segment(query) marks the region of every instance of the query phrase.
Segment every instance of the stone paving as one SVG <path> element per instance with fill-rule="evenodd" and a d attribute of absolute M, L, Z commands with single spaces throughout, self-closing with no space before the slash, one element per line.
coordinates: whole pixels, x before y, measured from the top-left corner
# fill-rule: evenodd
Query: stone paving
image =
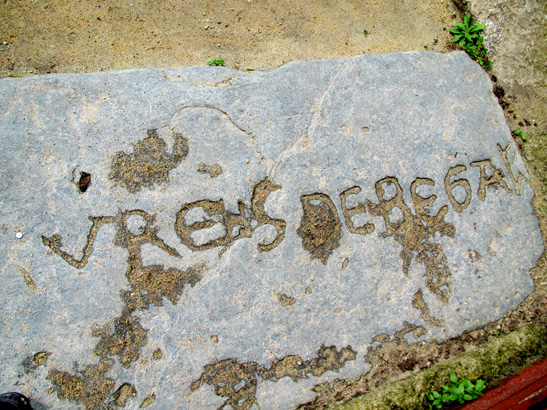
<path fill-rule="evenodd" d="M 529 273 L 544 249 L 526 171 L 485 72 L 462 51 L 449 54 L 410 52 L 292 63 L 275 70 L 244 73 L 219 67 L 136 70 L 87 74 L 61 74 L 0 80 L 0 131 L 5 145 L 0 155 L 2 210 L 0 359 L 3 365 L 0 387 L 18 385 L 34 391 L 35 403 L 45 409 L 102 408 L 274 409 L 292 408 L 315 397 L 314 386 L 340 378 L 355 378 L 371 369 L 364 356 L 378 342 L 403 338 L 409 341 L 443 341 L 496 320 L 519 305 L 535 289 Z"/>

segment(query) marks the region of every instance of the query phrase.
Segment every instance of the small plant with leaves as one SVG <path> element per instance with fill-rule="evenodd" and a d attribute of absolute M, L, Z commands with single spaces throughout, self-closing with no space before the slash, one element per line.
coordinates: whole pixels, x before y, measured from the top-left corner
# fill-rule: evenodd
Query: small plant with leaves
<path fill-rule="evenodd" d="M 484 45 L 484 37 L 479 33 L 487 27 L 481 24 L 471 24 L 471 17 L 468 13 L 464 18 L 463 23 L 458 23 L 455 27 L 451 27 L 450 31 L 454 36 L 452 41 L 459 44 L 468 54 L 472 59 L 476 61 L 482 66 L 486 68 L 491 68 L 491 63 L 487 56 L 487 51 Z"/>
<path fill-rule="evenodd" d="M 475 383 L 473 383 L 467 379 L 464 378 L 460 380 L 452 373 L 449 380 L 453 383 L 449 386 L 443 384 L 443 392 L 433 391 L 425 396 L 432 402 L 430 406 L 440 409 L 444 406 L 447 406 L 456 403 L 462 404 L 466 401 L 473 400 L 484 394 L 482 392 L 485 387 L 484 381 L 480 379 Z"/>
<path fill-rule="evenodd" d="M 224 60 L 221 58 L 214 58 L 206 63 L 210 66 L 224 66 Z"/>
<path fill-rule="evenodd" d="M 524 142 L 526 142 L 528 139 L 529 138 L 525 135 L 524 134 L 522 130 L 518 130 L 514 131 L 515 136 L 520 137 L 521 137 Z"/>

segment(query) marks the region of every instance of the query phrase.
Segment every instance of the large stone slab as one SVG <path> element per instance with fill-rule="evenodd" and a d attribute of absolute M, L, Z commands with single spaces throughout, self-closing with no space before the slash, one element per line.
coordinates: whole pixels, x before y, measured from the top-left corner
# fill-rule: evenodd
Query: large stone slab
<path fill-rule="evenodd" d="M 0 80 L 0 130 L 3 146 L 0 158 L 2 208 L 0 347 L 1 390 L 22 390 L 44 406 L 59 409 L 151 406 L 160 409 L 249 409 L 256 403 L 263 409 L 291 408 L 314 397 L 314 385 L 357 376 L 371 369 L 365 355 L 379 342 L 404 337 L 408 341 L 442 341 L 491 322 L 516 307 L 535 289 L 529 273 L 543 250 L 528 177 L 485 73 L 461 51 L 446 55 L 416 52 L 364 56 L 341 60 L 293 63 L 270 72 L 243 73 L 222 68 L 195 68 L 46 76 Z"/>

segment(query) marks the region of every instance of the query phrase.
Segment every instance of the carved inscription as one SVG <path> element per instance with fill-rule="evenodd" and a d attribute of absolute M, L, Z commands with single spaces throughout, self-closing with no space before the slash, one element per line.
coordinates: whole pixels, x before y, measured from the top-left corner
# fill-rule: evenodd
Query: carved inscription
<path fill-rule="evenodd" d="M 93 351 L 99 359 L 98 364 L 91 364 L 75 374 L 54 369 L 47 375 L 60 397 L 81 402 L 89 409 L 122 403 L 137 392 L 128 382 L 119 386 L 106 376 L 117 360 L 123 367 L 130 368 L 141 356 L 142 348 L 147 342 L 148 331 L 142 327 L 137 313 L 153 305 L 162 306 L 165 299 L 176 305 L 187 285 L 193 286 L 201 280 L 205 266 L 194 266 L 184 269 L 144 264 L 141 250 L 144 245 L 153 245 L 171 256 L 181 258 L 179 252 L 160 238 L 152 215 L 139 208 L 120 212 L 114 216 L 89 216 L 91 225 L 84 248 L 76 255 L 63 249 L 61 235 L 42 236 L 42 243 L 73 267 L 81 269 L 88 263 L 100 228 L 106 224 L 114 224 L 116 233 L 113 244 L 128 250 L 126 276 L 130 288 L 120 292 L 123 308 L 119 315 L 101 326 L 95 326 L 91 335 L 99 339 Z M 451 210 L 448 204 L 441 205 L 435 213 L 432 209 L 439 196 L 425 193 L 437 186 L 432 178 L 416 177 L 409 187 L 412 204 L 406 203 L 402 186 L 396 176 L 387 176 L 374 183 L 375 199 L 362 201 L 350 208 L 347 199 L 362 192 L 361 186 L 347 188 L 339 194 L 343 219 L 350 234 L 370 235 L 377 229 L 372 220 L 379 218 L 383 221 L 384 231 L 377 234 L 382 238 L 391 238 L 401 246 L 400 254 L 403 274 L 408 275 L 413 261 L 425 267 L 425 289 L 446 306 L 452 294 L 452 273 L 439 239 L 444 236 L 455 237 L 456 227 L 444 219 Z M 287 223 L 284 219 L 272 217 L 265 209 L 270 193 L 284 189 L 271 178 L 267 177 L 253 186 L 250 205 L 239 199 L 237 212 L 227 210 L 223 199 L 204 199 L 182 204 L 175 216 L 174 229 L 182 245 L 193 251 L 220 248 L 219 257 L 238 240 L 252 237 L 257 229 L 269 224 L 275 231 L 275 237 L 257 245 L 259 251 L 268 252 L 279 246 L 286 236 Z M 219 408 L 248 409 L 256 402 L 256 393 L 259 380 L 277 381 L 287 376 L 296 382 L 311 375 L 318 376 L 328 370 L 338 371 L 347 360 L 354 360 L 356 355 L 351 346 L 338 350 L 333 346 L 322 346 L 316 358 L 304 360 L 299 356 L 291 355 L 272 362 L 268 368 L 253 362 L 242 363 L 230 358 L 207 365 L 199 379 L 192 382 L 191 389 L 195 390 L 204 384 L 213 385 L 216 395 L 227 399 Z M 175 143 L 170 154 L 155 130 L 150 130 L 148 138 L 136 144 L 132 154 L 117 152 L 112 163 L 110 177 L 132 193 L 167 182 L 169 171 L 177 166 L 188 154 L 187 140 L 178 134 L 173 134 Z M 302 248 L 325 265 L 338 247 L 343 236 L 343 226 L 337 206 L 327 194 L 316 192 L 301 195 L 302 219 L 296 232 L 302 241 Z M 504 179 L 504 173 L 488 158 L 450 167 L 444 178 L 444 190 L 452 209 L 461 215 L 470 205 L 474 191 L 464 172 L 478 172 L 477 197 L 484 203 L 489 187 L 502 187 L 507 193 L 514 194 Z M 498 146 L 501 157 L 513 182 L 515 196 L 521 194 L 522 181 L 529 181 L 509 158 L 510 144 L 504 149 Z M 444 320 L 433 317 L 424 299 L 424 292 L 421 287 L 415 294 L 412 303 L 426 324 L 441 327 L 445 325 Z M 282 294 L 278 299 L 283 306 L 292 305 L 295 299 Z M 341 267 L 345 269 L 350 261 L 346 258 Z"/>
<path fill-rule="evenodd" d="M 90 216 L 89 218 L 92 222 L 92 226 L 88 235 L 87 243 L 82 252 L 82 256 L 79 260 L 67 253 L 61 250 L 62 244 L 62 235 L 54 235 L 49 238 L 42 236 L 42 240 L 44 245 L 48 246 L 68 263 L 73 266 L 79 269 L 83 268 L 87 263 L 90 256 L 93 250 L 93 245 L 97 234 L 101 226 L 106 223 L 110 223 L 114 221 L 114 218 L 106 216 L 98 217 Z"/>
<path fill-rule="evenodd" d="M 271 243 L 267 244 L 262 243 L 257 246 L 260 251 L 270 251 L 279 245 L 285 236 L 286 226 L 286 222 L 281 219 L 275 219 L 268 216 L 265 211 L 265 204 L 269 194 L 282 188 L 281 186 L 275 183 L 272 179 L 268 177 L 263 181 L 259 182 L 254 188 L 252 198 L 252 215 L 258 222 L 257 228 L 268 224 L 274 226 L 277 232 L 277 236 Z"/>
<path fill-rule="evenodd" d="M 106 223 L 115 223 L 116 233 L 114 244 L 128 250 L 128 267 L 125 274 L 130 286 L 129 290 L 121 291 L 123 306 L 121 315 L 101 327 L 97 325 L 92 334 L 100 339 L 94 349 L 94 354 L 100 358 L 100 365 L 89 365 L 80 375 L 54 370 L 49 371 L 48 378 L 56 387 L 59 397 L 81 402 L 89 409 L 95 408 L 109 399 L 108 395 L 115 383 L 105 376 L 115 362 L 109 357 L 117 357 L 121 365 L 128 368 L 140 357 L 142 347 L 147 343 L 147 331 L 141 325 L 136 311 L 148 309 L 151 304 L 162 306 L 164 297 L 172 303 L 177 304 L 184 287 L 188 285 L 193 286 L 201 280 L 203 266 L 190 267 L 186 270 L 166 268 L 162 265 L 143 265 L 141 247 L 145 244 L 151 244 L 176 257 L 180 257 L 179 253 L 157 236 L 157 228 L 153 227 L 154 217 L 142 210 L 123 211 L 116 216 L 90 217 L 92 225 L 80 260 L 61 249 L 60 237 L 49 238 L 42 236 L 43 243 L 64 259 L 68 263 L 78 268 L 83 268 L 88 262 L 99 228 Z"/>
<path fill-rule="evenodd" d="M 471 187 L 469 183 L 466 179 L 460 179 L 450 182 L 451 177 L 455 175 L 459 174 L 467 170 L 467 167 L 464 165 L 457 165 L 457 166 L 450 168 L 444 180 L 446 192 L 453 207 L 456 212 L 460 213 L 469 206 L 471 200 L 472 194 Z M 465 192 L 465 197 L 462 201 L 458 201 L 454 196 L 453 191 L 456 187 L 461 187 Z"/>
<path fill-rule="evenodd" d="M 481 201 L 484 201 L 486 198 L 486 187 L 493 185 L 499 185 L 504 188 L 507 192 L 511 193 L 510 189 L 506 183 L 502 178 L 503 175 L 501 171 L 493 166 L 490 159 L 486 159 L 488 160 L 476 161 L 470 164 L 473 167 L 480 167 L 480 183 L 478 191 L 478 196 Z"/>
<path fill-rule="evenodd" d="M 256 229 L 265 225 L 271 225 L 277 230 L 277 236 L 273 241 L 267 244 L 263 243 L 258 244 L 258 250 L 263 251 L 270 251 L 279 245 L 285 236 L 286 224 L 285 220 L 270 218 L 264 209 L 267 198 L 270 193 L 282 188 L 269 177 L 255 185 L 252 197 L 252 208 L 247 210 L 242 200 L 238 201 L 239 213 L 235 214 L 225 209 L 223 200 L 214 201 L 208 200 L 202 200 L 183 205 L 176 216 L 175 229 L 180 239 L 186 246 L 195 251 L 204 250 L 222 246 L 221 255 L 238 239 L 250 238 Z M 224 236 L 217 237 L 200 244 L 196 243 L 192 237 L 195 232 L 211 228 L 218 224 L 221 225 Z M 201 209 L 208 219 L 192 222 L 186 220 L 188 213 L 195 209 Z M 253 230 L 250 223 L 253 218 L 257 223 Z"/>
<path fill-rule="evenodd" d="M 218 201 L 202 200 L 183 205 L 177 216 L 175 225 L 177 234 L 183 243 L 189 248 L 195 251 L 208 249 L 221 246 L 223 247 L 222 254 L 235 240 L 247 237 L 251 237 L 252 233 L 249 221 L 245 216 L 245 211 L 243 201 L 238 201 L 239 210 L 239 214 L 232 213 L 225 209 L 223 199 Z M 195 243 L 191 236 L 194 232 L 210 228 L 217 224 L 222 224 L 225 235 L 208 241 L 202 244 Z M 202 220 L 187 224 L 184 218 L 192 209 L 202 209 L 209 219 Z M 237 234 L 233 234 L 237 229 Z"/>
<path fill-rule="evenodd" d="M 347 199 L 348 195 L 356 195 L 360 193 L 362 189 L 358 186 L 350 188 L 340 194 L 340 198 L 343 212 L 344 216 L 348 229 L 351 233 L 355 233 L 364 235 L 372 233 L 375 229 L 375 226 L 371 223 L 366 223 L 362 226 L 356 227 L 352 220 L 353 216 L 358 215 L 364 215 L 367 213 L 367 209 L 365 203 L 359 201 L 358 205 L 351 209 L 347 207 Z"/>
<path fill-rule="evenodd" d="M 452 291 L 451 278 L 451 273 L 448 267 L 448 261 L 440 245 L 431 241 L 436 232 L 442 236 L 446 235 L 453 237 L 456 229 L 452 224 L 444 222 L 443 218 L 446 213 L 446 209 L 442 207 L 437 215 L 429 215 L 424 208 L 426 203 L 430 204 L 434 201 L 433 197 L 423 198 L 416 194 L 416 186 L 424 183 L 424 179 L 418 179 L 413 182 L 414 188 L 414 198 L 417 202 L 418 215 L 414 215 L 404 201 L 402 189 L 397 179 L 393 177 L 386 177 L 375 184 L 376 193 L 378 200 L 378 204 L 369 201 L 368 206 L 372 214 L 383 216 L 386 231 L 379 235 L 383 237 L 392 237 L 401 244 L 402 248 L 400 255 L 403 262 L 403 272 L 407 275 L 412 260 L 425 265 L 426 269 L 426 286 L 442 303 L 447 304 Z M 393 197 L 386 199 L 384 185 L 394 185 L 395 193 Z M 399 217 L 393 215 L 396 208 L 399 212 Z M 426 184 L 433 186 L 433 182 L 429 180 Z"/>
<path fill-rule="evenodd" d="M 347 201 L 349 196 L 359 194 L 363 189 L 358 186 L 350 187 L 340 194 L 341 209 L 349 233 L 364 235 L 372 234 L 376 228 L 372 221 L 357 225 L 352 218 L 358 216 L 362 217 L 382 216 L 386 230 L 379 236 L 384 237 L 393 236 L 396 240 L 404 242 L 402 254 L 404 272 L 408 273 L 409 265 L 414 258 L 410 253 L 428 251 L 429 257 L 421 255 L 417 258 L 428 266 L 433 264 L 426 261 L 436 259 L 441 265 L 445 264 L 443 253 L 424 245 L 424 240 L 437 233 L 450 236 L 454 235 L 454 227 L 444 222 L 444 217 L 449 211 L 448 205 L 443 205 L 434 216 L 429 210 L 437 199 L 437 195 L 423 196 L 418 192 L 422 186 L 436 187 L 435 181 L 429 178 L 418 177 L 411 183 L 410 190 L 414 211 L 404 202 L 402 189 L 396 177 L 388 176 L 376 182 L 374 186 L 378 202 L 357 202 L 356 206 L 349 208 Z M 254 185 L 250 207 L 239 200 L 237 213 L 226 210 L 223 199 L 215 200 L 203 199 L 182 205 L 176 216 L 175 230 L 182 243 L 194 252 L 221 247 L 220 256 L 237 240 L 252 237 L 255 230 L 265 225 L 273 225 L 277 234 L 271 242 L 258 244 L 259 251 L 271 251 L 284 240 L 287 224 L 282 218 L 273 218 L 265 212 L 265 203 L 272 192 L 283 188 L 272 179 L 268 177 Z M 329 256 L 339 245 L 343 234 L 342 227 L 336 206 L 328 195 L 317 192 L 301 196 L 303 216 L 297 233 L 302 240 L 302 247 L 310 253 L 312 259 L 318 259 L 326 265 Z M 455 178 L 469 169 L 466 165 L 460 164 L 450 168 L 444 179 L 444 187 L 452 208 L 459 214 L 468 208 L 472 199 L 472 186 L 466 178 Z M 479 169 L 479 185 L 476 192 L 481 201 L 485 200 L 487 186 L 501 186 L 509 193 L 513 193 L 503 178 L 503 171 L 493 166 L 491 158 L 471 162 L 470 167 Z M 82 257 L 77 259 L 61 251 L 61 238 L 57 234 L 49 238 L 44 238 L 44 242 L 73 266 L 80 268 L 85 264 L 92 250 L 92 241 L 84 248 Z M 499 146 L 500 153 L 515 186 L 515 194 L 520 196 L 522 180 L 527 180 L 519 170 L 517 179 L 508 158 L 510 143 L 504 150 Z M 153 142 L 161 141 L 154 130 L 150 130 L 150 137 L 138 144 L 133 155 L 137 155 Z M 89 237 L 93 237 L 102 224 L 111 222 L 111 217 L 90 217 L 93 223 Z M 437 280 L 431 278 L 428 286 L 437 290 L 448 284 L 446 275 L 436 274 Z M 179 139 L 178 159 L 185 157 L 184 141 Z M 191 215 L 200 210 L 202 215 L 197 220 L 192 220 Z M 396 190 L 392 196 L 384 190 L 390 185 Z"/>
<path fill-rule="evenodd" d="M 511 162 L 508 157 L 510 148 L 511 148 L 511 144 L 508 144 L 504 150 L 498 143 L 498 148 L 510 175 L 514 186 L 516 195 L 521 195 L 521 184 L 523 180 L 529 184 L 528 179 L 523 175 L 521 171 L 517 169 L 518 177 L 515 177 L 515 173 L 513 170 L 513 166 L 516 159 L 516 151 L 514 154 L 513 161 Z"/>

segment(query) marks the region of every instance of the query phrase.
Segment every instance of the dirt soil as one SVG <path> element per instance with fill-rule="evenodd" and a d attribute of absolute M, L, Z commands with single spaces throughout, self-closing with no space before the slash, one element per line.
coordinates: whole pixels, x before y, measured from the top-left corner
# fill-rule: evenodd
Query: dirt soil
<path fill-rule="evenodd" d="M 290 61 L 348 57 L 365 53 L 423 50 L 447 52 L 455 48 L 447 29 L 463 19 L 463 13 L 449 0 L 309 0 L 304 2 L 283 0 L 167 0 L 156 2 L 141 0 L 90 0 L 86 2 L 14 0 L 3 0 L 0 5 L 0 77 L 63 72 L 82 72 L 149 67 L 205 66 L 212 58 L 224 58 L 227 67 L 244 70 L 278 66 Z M 319 398 L 301 407 L 308 409 L 326 408 L 394 380 L 400 379 L 494 338 L 532 323 L 543 327 L 547 327 L 547 261 L 544 254 L 531 274 L 536 284 L 536 292 L 514 312 L 510 312 L 497 322 L 439 345 L 425 343 L 410 346 L 404 342 L 404 334 L 415 329 L 401 329 L 400 334 L 382 341 L 368 357 L 374 368 L 359 380 L 337 381 L 332 385 L 315 386 Z M 541 127 L 530 126 L 531 140 L 526 145 L 517 138 L 531 174 L 530 181 L 537 193 L 534 203 L 544 237 L 547 237 L 547 202 L 546 197 L 547 137 Z M 511 128 L 529 125 L 512 98 L 498 89 L 496 93 L 500 98 Z M 489 375 L 489 382 L 496 383 L 506 374 Z"/>
<path fill-rule="evenodd" d="M 227 67 L 239 69 L 273 67 L 295 60 L 348 57 L 365 53 L 419 50 L 447 51 L 451 44 L 447 28 L 461 20 L 460 13 L 450 0 L 312 0 L 304 1 L 272 0 L 166 0 L 162 1 L 134 0 L 92 0 L 84 2 L 16 0 L 3 0 L 0 4 L 0 76 L 38 74 L 54 72 L 85 72 L 146 67 L 204 66 L 211 58 L 224 58 Z"/>

